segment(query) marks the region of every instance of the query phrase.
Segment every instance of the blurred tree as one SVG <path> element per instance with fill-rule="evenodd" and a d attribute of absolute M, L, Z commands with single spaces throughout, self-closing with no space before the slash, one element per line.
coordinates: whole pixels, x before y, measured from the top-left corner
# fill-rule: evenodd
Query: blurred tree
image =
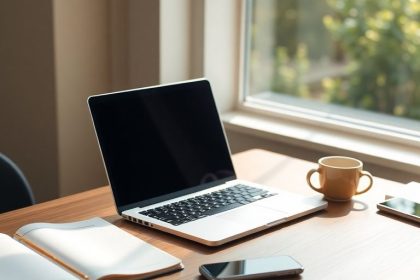
<path fill-rule="evenodd" d="M 297 48 L 296 54 L 293 58 L 289 56 L 285 47 L 278 47 L 277 52 L 275 58 L 275 75 L 271 87 L 273 91 L 285 94 L 297 96 L 305 98 L 309 97 L 309 93 L 308 86 L 302 80 L 305 74 L 308 70 L 309 65 L 309 61 L 307 57 L 307 50 L 306 45 L 300 44 Z"/>
<path fill-rule="evenodd" d="M 337 57 L 341 57 L 343 51 L 348 67 L 345 77 L 324 80 L 323 84 L 330 102 L 406 117 L 420 119 L 420 89 L 419 85 L 420 69 L 420 1 L 416 0 L 329 0 L 328 2 L 333 11 L 331 15 L 325 16 L 323 20 L 326 27 L 331 33 L 336 42 Z"/>
<path fill-rule="evenodd" d="M 304 81 L 305 75 L 309 70 L 310 61 L 317 61 L 328 60 L 328 55 L 331 50 L 328 32 L 323 25 L 322 20 L 329 8 L 325 1 L 301 0 L 256 0 L 251 2 L 252 20 L 250 31 L 250 59 L 249 92 L 257 94 L 266 91 L 270 91 L 303 97 L 310 97 L 308 84 Z"/>

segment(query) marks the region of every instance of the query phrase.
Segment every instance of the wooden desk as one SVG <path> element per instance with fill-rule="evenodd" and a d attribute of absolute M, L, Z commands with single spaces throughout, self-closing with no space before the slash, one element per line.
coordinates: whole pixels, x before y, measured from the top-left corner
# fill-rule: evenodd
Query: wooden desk
<path fill-rule="evenodd" d="M 346 203 L 330 203 L 327 210 L 250 236 L 216 248 L 211 248 L 122 220 L 116 213 L 109 187 L 104 187 L 62 198 L 0 215 L 0 231 L 11 235 L 22 225 L 33 222 L 60 222 L 75 221 L 96 216 L 102 217 L 131 233 L 182 259 L 185 266 L 185 270 L 162 277 L 162 279 L 204 279 L 199 276 L 198 268 L 200 264 L 227 260 L 268 256 L 276 254 L 292 255 L 306 267 L 301 279 L 420 279 L 420 233 L 419 226 L 411 222 L 379 214 L 376 208 L 376 203 L 384 199 L 384 194 L 388 191 L 401 187 L 401 184 L 375 177 L 374 186 L 368 193 L 355 197 L 353 201 Z M 305 176 L 308 169 L 316 167 L 316 164 L 261 150 L 253 150 L 234 155 L 233 159 L 239 178 L 253 181 L 305 194 L 316 194 L 306 185 Z"/>

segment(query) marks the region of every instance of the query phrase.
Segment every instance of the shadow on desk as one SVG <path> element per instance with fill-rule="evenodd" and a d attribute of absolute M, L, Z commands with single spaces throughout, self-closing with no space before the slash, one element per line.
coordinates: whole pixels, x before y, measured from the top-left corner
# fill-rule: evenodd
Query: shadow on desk
<path fill-rule="evenodd" d="M 354 211 L 361 212 L 359 211 L 364 211 L 368 210 L 369 206 L 365 203 L 361 201 L 353 199 L 352 200 L 344 202 L 339 202 L 329 201 L 328 203 L 328 207 L 326 210 L 320 217 L 325 218 L 334 218 L 341 217 L 345 216 Z"/>

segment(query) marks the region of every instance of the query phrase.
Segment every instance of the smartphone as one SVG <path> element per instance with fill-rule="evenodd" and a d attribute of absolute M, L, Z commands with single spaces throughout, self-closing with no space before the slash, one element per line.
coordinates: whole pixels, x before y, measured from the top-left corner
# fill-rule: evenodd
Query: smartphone
<path fill-rule="evenodd" d="M 297 275 L 303 272 L 304 269 L 302 265 L 290 256 L 280 255 L 282 256 L 275 256 L 263 258 L 240 260 L 208 264 L 201 265 L 199 269 L 200 273 L 206 278 L 212 280 L 228 280 L 251 279 L 261 279 L 271 277 L 275 277 L 293 275 Z"/>
<path fill-rule="evenodd" d="M 396 197 L 377 204 L 377 208 L 382 211 L 391 213 L 392 214 L 415 221 L 420 223 L 420 203 L 415 202 L 404 198 Z"/>

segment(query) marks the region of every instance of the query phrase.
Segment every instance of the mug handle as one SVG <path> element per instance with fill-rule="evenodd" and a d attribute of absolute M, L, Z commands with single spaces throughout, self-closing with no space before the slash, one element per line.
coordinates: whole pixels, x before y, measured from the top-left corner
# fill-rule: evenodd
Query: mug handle
<path fill-rule="evenodd" d="M 360 177 L 366 176 L 368 177 L 370 182 L 369 181 L 369 185 L 363 190 L 361 191 L 356 191 L 355 195 L 361 194 L 366 192 L 372 187 L 373 183 L 373 178 L 371 174 L 369 172 L 365 171 L 361 171 L 360 173 L 361 175 Z"/>
<path fill-rule="evenodd" d="M 311 175 L 312 177 L 313 173 L 318 172 L 319 174 L 319 170 L 317 169 L 312 169 L 308 171 L 306 178 L 307 182 L 310 187 L 311 188 L 317 192 L 322 193 L 321 189 L 319 188 L 314 187 L 311 182 Z"/>

